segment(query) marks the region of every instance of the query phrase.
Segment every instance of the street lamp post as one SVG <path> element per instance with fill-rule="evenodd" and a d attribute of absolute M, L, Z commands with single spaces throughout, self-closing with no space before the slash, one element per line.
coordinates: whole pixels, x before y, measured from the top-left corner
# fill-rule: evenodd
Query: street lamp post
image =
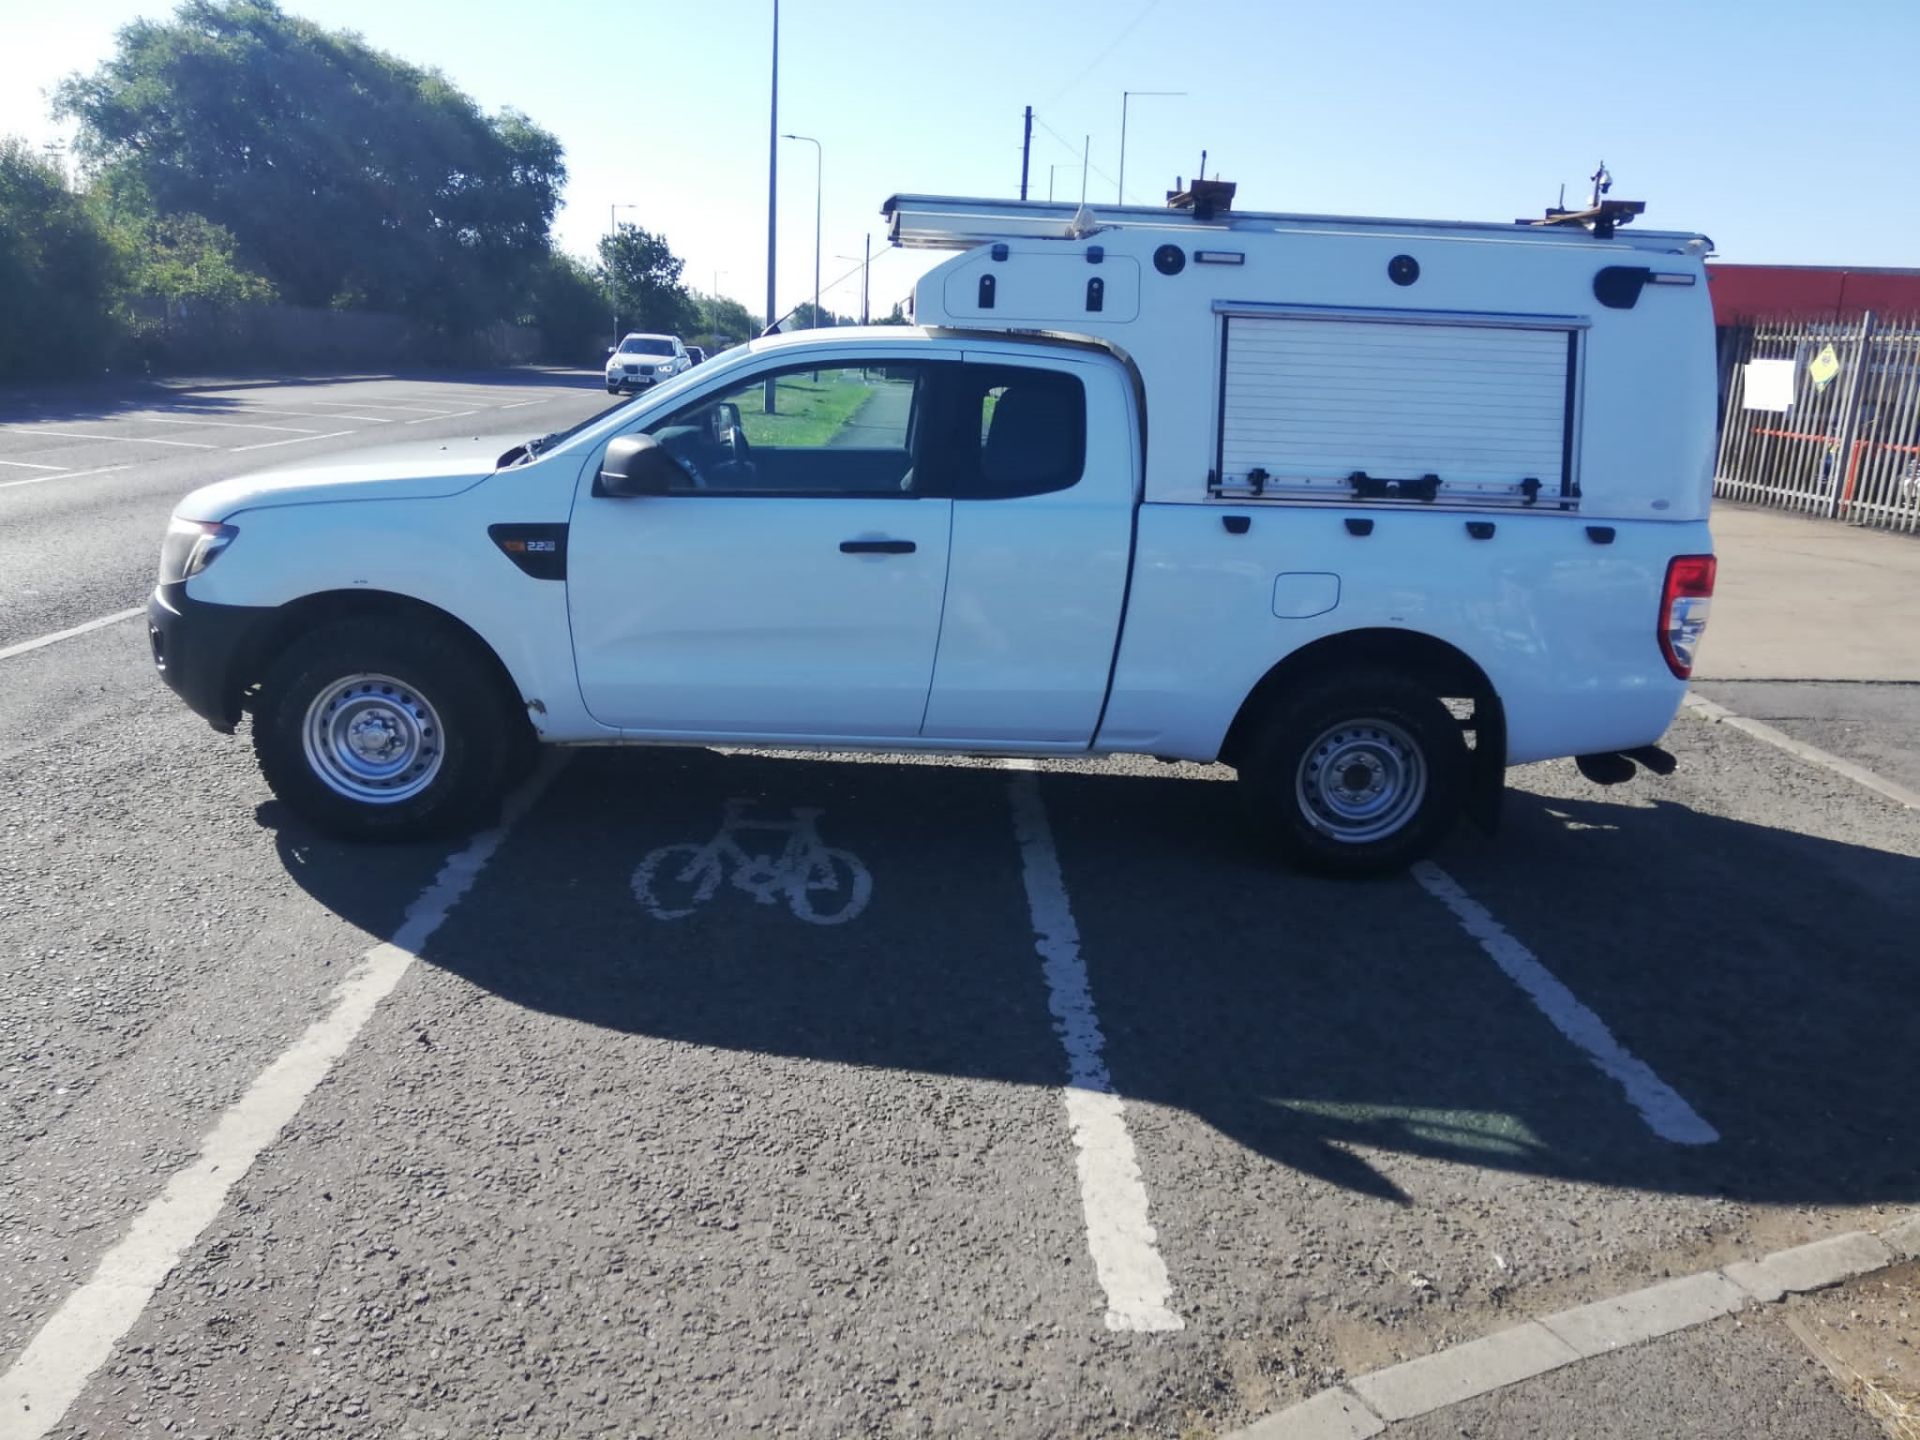
<path fill-rule="evenodd" d="M 1123 112 L 1116 203 L 1125 205 L 1124 189 L 1128 105 L 1131 98 L 1138 96 L 1155 97 L 1185 97 L 1188 92 L 1156 91 L 1123 91 Z"/>
<path fill-rule="evenodd" d="M 620 330 L 618 301 L 615 288 L 612 260 L 613 252 L 610 246 L 608 257 L 608 294 L 613 306 L 613 343 L 616 348 L 620 341 Z M 616 203 L 610 205 L 610 214 L 609 237 L 610 241 L 617 239 L 617 227 L 616 214 L 619 209 L 637 209 L 642 207 L 637 204 Z"/>
<path fill-rule="evenodd" d="M 816 147 L 816 235 L 814 277 L 814 299 L 813 326 L 818 327 L 821 323 L 820 292 L 821 238 L 821 209 L 823 158 L 823 148 L 818 140 L 809 136 L 787 133 L 782 138 L 810 143 Z"/>

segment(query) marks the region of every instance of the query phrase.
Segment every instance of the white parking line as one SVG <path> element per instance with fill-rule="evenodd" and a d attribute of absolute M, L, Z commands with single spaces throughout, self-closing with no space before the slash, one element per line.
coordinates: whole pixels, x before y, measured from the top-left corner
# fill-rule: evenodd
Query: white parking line
<path fill-rule="evenodd" d="M 393 417 L 379 417 L 334 411 L 306 410 L 293 410 L 252 406 L 248 405 L 235 409 L 232 413 L 240 415 L 270 415 L 295 418 L 352 419 L 384 424 L 393 422 Z M 316 405 L 334 402 L 315 401 Z"/>
<path fill-rule="evenodd" d="M 50 471 L 60 471 L 67 467 L 53 466 L 28 462 L 23 462 L 0 460 L 0 465 L 37 470 Z"/>
<path fill-rule="evenodd" d="M 331 1012 L 315 1022 L 268 1066 L 204 1137 L 198 1159 L 173 1175 L 160 1194 L 134 1217 L 120 1240 L 104 1254 L 90 1278 L 62 1302 L 0 1380 L 0 1433 L 12 1440 L 37 1440 L 54 1429 L 187 1251 L 221 1210 L 229 1193 L 327 1075 L 493 856 L 512 825 L 530 808 L 560 765 L 551 757 L 507 804 L 499 823 L 452 856 L 411 905 L 391 941 L 372 947 L 334 992 Z"/>
<path fill-rule="evenodd" d="M 71 628 L 5 647 L 0 649 L 0 660 L 5 660 L 145 614 L 145 606 L 132 608 L 92 620 Z M 0 1410 L 0 1419 L 4 1419 L 5 1410 Z"/>
<path fill-rule="evenodd" d="M 192 418 L 180 418 L 134 413 L 124 415 L 119 418 L 146 423 L 161 423 L 197 427 L 224 428 L 241 428 L 300 433 L 315 433 L 303 427 L 289 427 L 271 424 L 260 424 Z"/>
<path fill-rule="evenodd" d="M 545 403 L 560 397 L 544 396 L 535 399 L 522 401 L 497 407 L 503 410 L 507 410 Z"/>
<path fill-rule="evenodd" d="M 358 433 L 354 430 L 302 435 L 283 440 L 231 447 L 231 452 L 236 453 L 299 443 L 306 443 Z"/>
<path fill-rule="evenodd" d="M 451 412 L 445 412 L 435 415 L 427 415 L 417 419 L 401 422 L 407 425 L 412 425 L 430 422 L 437 419 L 454 418 L 478 413 L 478 409 L 468 409 Z"/>
<path fill-rule="evenodd" d="M 1413 878 L 1431 895 L 1443 903 L 1494 962 L 1520 988 L 1555 1028 L 1585 1054 L 1594 1066 L 1618 1084 L 1654 1134 L 1675 1144 L 1702 1145 L 1717 1143 L 1720 1134 L 1648 1066 L 1620 1045 L 1601 1019 L 1442 869 L 1424 860 L 1412 868 Z"/>
<path fill-rule="evenodd" d="M 315 404 L 350 403 L 365 409 L 380 410 L 398 410 L 403 412 L 417 414 L 424 413 L 430 416 L 453 413 L 434 407 L 388 402 L 369 402 L 358 400 L 331 402 L 316 400 Z"/>
<path fill-rule="evenodd" d="M 0 489 L 40 484 L 52 481 L 73 479 L 121 471 L 132 468 L 131 464 L 120 464 L 111 466 L 97 467 L 75 471 L 68 470 L 53 474 L 39 475 L 17 480 L 0 481 Z"/>
<path fill-rule="evenodd" d="M 1025 773 L 1009 782 L 1009 795 L 1038 952 L 1048 988 L 1050 1010 L 1068 1062 L 1068 1083 L 1063 1095 L 1076 1157 L 1089 1249 L 1107 1301 L 1106 1325 L 1116 1331 L 1173 1331 L 1185 1328 L 1183 1318 L 1170 1308 L 1171 1283 L 1149 1214 L 1148 1198 L 1123 1109 L 1104 1059 L 1104 1042 L 1053 837 L 1035 777 Z M 1006 761 L 1003 768 L 1032 770 L 1033 761 Z"/>
<path fill-rule="evenodd" d="M 21 426 L 0 427 L 7 433 L 125 443 L 147 444 L 183 448 L 219 449 L 217 445 L 199 442 L 172 441 L 148 437 L 139 437 L 119 435 L 103 435 L 42 428 L 36 425 L 31 427 Z"/>

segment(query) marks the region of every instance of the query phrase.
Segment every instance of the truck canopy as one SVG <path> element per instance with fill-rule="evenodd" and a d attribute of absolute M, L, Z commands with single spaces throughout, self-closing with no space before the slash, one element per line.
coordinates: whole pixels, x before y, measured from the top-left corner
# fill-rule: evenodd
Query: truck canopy
<path fill-rule="evenodd" d="M 1592 518 L 1700 520 L 1709 505 L 1716 401 L 1711 310 L 1702 262 L 1712 243 L 1697 233 L 1617 230 L 1605 239 L 1582 228 L 1155 209 L 897 195 L 883 208 L 898 244 L 961 251 L 922 278 L 913 301 L 918 323 L 952 328 L 1073 334 L 1107 343 L 1136 365 L 1147 401 L 1146 499 L 1153 503 L 1274 502 L 1549 512 Z"/>

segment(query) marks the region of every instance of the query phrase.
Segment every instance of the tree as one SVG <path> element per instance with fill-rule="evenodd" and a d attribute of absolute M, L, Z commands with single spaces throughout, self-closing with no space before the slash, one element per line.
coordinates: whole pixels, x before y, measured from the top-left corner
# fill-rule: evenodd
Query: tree
<path fill-rule="evenodd" d="M 602 275 L 617 323 L 615 328 L 675 334 L 694 329 L 699 324 L 699 313 L 688 290 L 680 281 L 685 262 L 674 256 L 665 239 L 630 223 L 622 223 L 612 235 L 599 241 Z"/>
<path fill-rule="evenodd" d="M 120 229 L 128 288 L 133 295 L 155 296 L 174 303 L 195 301 L 225 306 L 266 303 L 275 298 L 274 286 L 265 278 L 246 269 L 235 257 L 235 239 L 225 228 L 194 214 L 141 217 Z"/>
<path fill-rule="evenodd" d="M 120 275 L 120 256 L 101 222 L 66 186 L 60 172 L 15 138 L 0 139 L 0 298 L 0 376 L 35 377 L 84 371 L 101 365 L 118 330 L 110 306 Z"/>
<path fill-rule="evenodd" d="M 701 315 L 700 328 L 703 333 L 726 345 L 742 343 L 758 335 L 763 326 L 756 316 L 741 302 L 725 296 L 709 295 L 698 298 L 698 306 Z"/>
<path fill-rule="evenodd" d="M 781 328 L 786 331 L 856 324 L 854 317 L 840 316 L 822 306 L 817 312 L 811 301 L 802 301 L 792 312 Z"/>
<path fill-rule="evenodd" d="M 487 116 L 443 76 L 374 49 L 357 36 L 286 14 L 273 0 L 185 0 L 171 22 L 137 21 L 119 31 L 116 53 L 90 75 L 70 77 L 56 93 L 56 110 L 81 121 L 79 149 L 107 175 L 137 184 L 161 215 L 198 215 L 232 233 L 240 261 L 264 273 L 292 303 L 311 305 L 360 305 L 398 310 L 456 332 L 510 314 L 548 249 L 548 233 L 565 173 L 559 141 L 516 112 Z"/>
<path fill-rule="evenodd" d="M 528 303 L 520 319 L 541 328 L 546 357 L 560 363 L 583 363 L 597 360 L 612 325 L 609 301 L 598 274 L 587 263 L 555 251 L 537 267 L 530 287 Z"/>
<path fill-rule="evenodd" d="M 893 325 L 904 326 L 910 323 L 903 311 L 903 304 L 897 301 L 892 307 L 888 315 L 872 322 L 879 325 Z"/>

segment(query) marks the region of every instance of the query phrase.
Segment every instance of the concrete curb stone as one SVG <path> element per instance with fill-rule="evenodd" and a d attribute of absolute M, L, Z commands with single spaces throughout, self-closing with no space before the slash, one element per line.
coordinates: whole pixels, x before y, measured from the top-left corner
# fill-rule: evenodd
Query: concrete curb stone
<path fill-rule="evenodd" d="M 1343 1386 L 1317 1393 L 1308 1400 L 1266 1417 L 1236 1434 L 1236 1440 L 1369 1440 L 1386 1429 L 1385 1423 Z"/>
<path fill-rule="evenodd" d="M 1350 1388 L 1375 1412 L 1388 1421 L 1405 1419 L 1548 1372 L 1582 1358 L 1572 1347 L 1535 1320 L 1466 1344 L 1364 1376 L 1350 1383 Z"/>
<path fill-rule="evenodd" d="M 1669 1281 L 1640 1291 L 1543 1317 L 1540 1323 L 1586 1358 L 1701 1324 L 1746 1306 L 1752 1299 L 1748 1292 L 1719 1271 L 1710 1271 Z"/>

